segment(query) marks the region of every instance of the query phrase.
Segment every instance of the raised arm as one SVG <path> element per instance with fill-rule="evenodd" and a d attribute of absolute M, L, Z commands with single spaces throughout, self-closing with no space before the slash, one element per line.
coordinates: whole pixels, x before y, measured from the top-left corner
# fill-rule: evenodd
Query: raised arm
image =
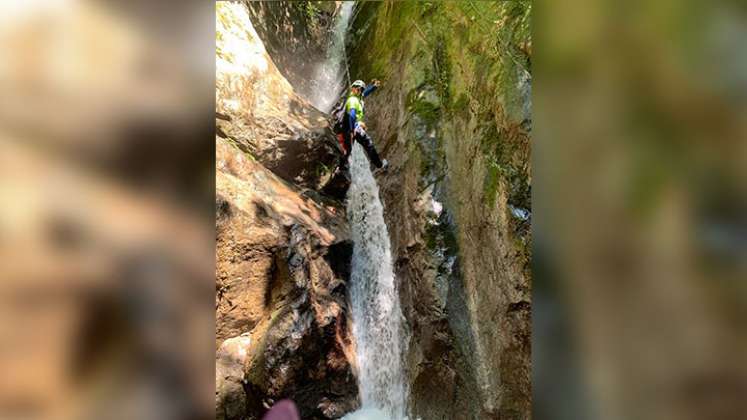
<path fill-rule="evenodd" d="M 371 84 L 368 85 L 365 89 L 362 94 L 362 97 L 364 98 L 366 97 L 372 93 L 380 86 L 380 82 L 378 79 L 374 79 Z"/>
<path fill-rule="evenodd" d="M 373 84 L 371 84 L 366 87 L 362 94 L 363 99 L 372 93 L 377 89 L 377 86 Z"/>

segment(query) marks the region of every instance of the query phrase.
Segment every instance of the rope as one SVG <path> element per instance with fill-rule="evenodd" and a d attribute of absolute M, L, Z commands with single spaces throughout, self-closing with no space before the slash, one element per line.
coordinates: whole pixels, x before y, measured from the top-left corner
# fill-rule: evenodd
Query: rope
<path fill-rule="evenodd" d="M 343 52 L 345 67 L 345 72 L 347 80 L 347 86 L 351 86 L 351 81 L 349 71 L 348 57 L 347 54 L 346 48 L 347 28 L 345 34 L 343 38 Z"/>

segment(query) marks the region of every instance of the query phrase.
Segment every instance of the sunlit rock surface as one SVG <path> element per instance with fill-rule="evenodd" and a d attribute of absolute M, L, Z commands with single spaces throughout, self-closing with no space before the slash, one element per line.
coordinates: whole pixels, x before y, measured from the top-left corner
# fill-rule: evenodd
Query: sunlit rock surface
<path fill-rule="evenodd" d="M 316 189 L 329 180 L 339 160 L 338 146 L 329 128 L 325 115 L 296 93 L 291 85 L 279 71 L 266 51 L 252 24 L 246 6 L 240 3 L 227 3 L 216 6 L 216 96 L 217 132 L 219 136 L 231 142 L 285 180 L 301 186 Z"/>
<path fill-rule="evenodd" d="M 337 418 L 358 407 L 357 388 L 353 371 L 354 352 L 350 339 L 346 291 L 352 253 L 344 207 L 339 201 L 317 192 L 331 176 L 340 156 L 324 115 L 298 96 L 288 81 L 279 73 L 254 30 L 246 6 L 240 3 L 221 3 L 216 6 L 217 25 L 216 104 L 218 127 L 216 139 L 216 324 L 216 414 L 221 419 L 258 419 L 276 401 L 287 398 L 296 403 L 303 418 Z"/>

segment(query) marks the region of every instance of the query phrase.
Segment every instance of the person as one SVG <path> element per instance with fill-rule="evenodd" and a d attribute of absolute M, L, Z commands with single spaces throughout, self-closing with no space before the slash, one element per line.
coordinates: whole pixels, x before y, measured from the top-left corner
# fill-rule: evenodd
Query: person
<path fill-rule="evenodd" d="M 375 91 L 380 85 L 380 81 L 374 79 L 371 84 L 367 86 L 362 80 L 357 80 L 352 83 L 350 94 L 346 100 L 344 109 L 345 115 L 341 137 L 344 154 L 343 161 L 343 166 L 347 168 L 347 163 L 352 150 L 352 142 L 356 141 L 364 148 L 369 160 L 377 169 L 386 170 L 388 167 L 388 161 L 381 159 L 376 150 L 371 136 L 366 131 L 366 126 L 364 120 L 364 104 L 363 99 Z"/>

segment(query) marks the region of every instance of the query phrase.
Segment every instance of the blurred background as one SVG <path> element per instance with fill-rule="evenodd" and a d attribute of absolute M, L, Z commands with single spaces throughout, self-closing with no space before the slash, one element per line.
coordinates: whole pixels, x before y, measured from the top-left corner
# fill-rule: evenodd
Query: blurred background
<path fill-rule="evenodd" d="M 214 417 L 214 175 L 214 23 L 212 3 L 140 1 L 114 2 L 35 0 L 0 2 L 0 280 L 0 419 L 182 419 Z"/>
<path fill-rule="evenodd" d="M 629 2 L 574 0 L 565 2 L 536 1 L 534 19 L 533 235 L 535 242 L 533 258 L 533 366 L 534 414 L 536 419 L 744 419 L 747 414 L 747 334 L 747 49 L 747 5 L 743 2 L 654 0 Z"/>
<path fill-rule="evenodd" d="M 534 417 L 540 419 L 740 419 L 747 413 L 747 282 L 747 7 L 742 1 L 543 1 L 535 2 L 533 45 L 533 238 L 533 361 Z M 0 418 L 155 419 L 213 418 L 214 394 L 214 6 L 209 2 L 31 0 L 0 3 L 0 374 Z"/>

